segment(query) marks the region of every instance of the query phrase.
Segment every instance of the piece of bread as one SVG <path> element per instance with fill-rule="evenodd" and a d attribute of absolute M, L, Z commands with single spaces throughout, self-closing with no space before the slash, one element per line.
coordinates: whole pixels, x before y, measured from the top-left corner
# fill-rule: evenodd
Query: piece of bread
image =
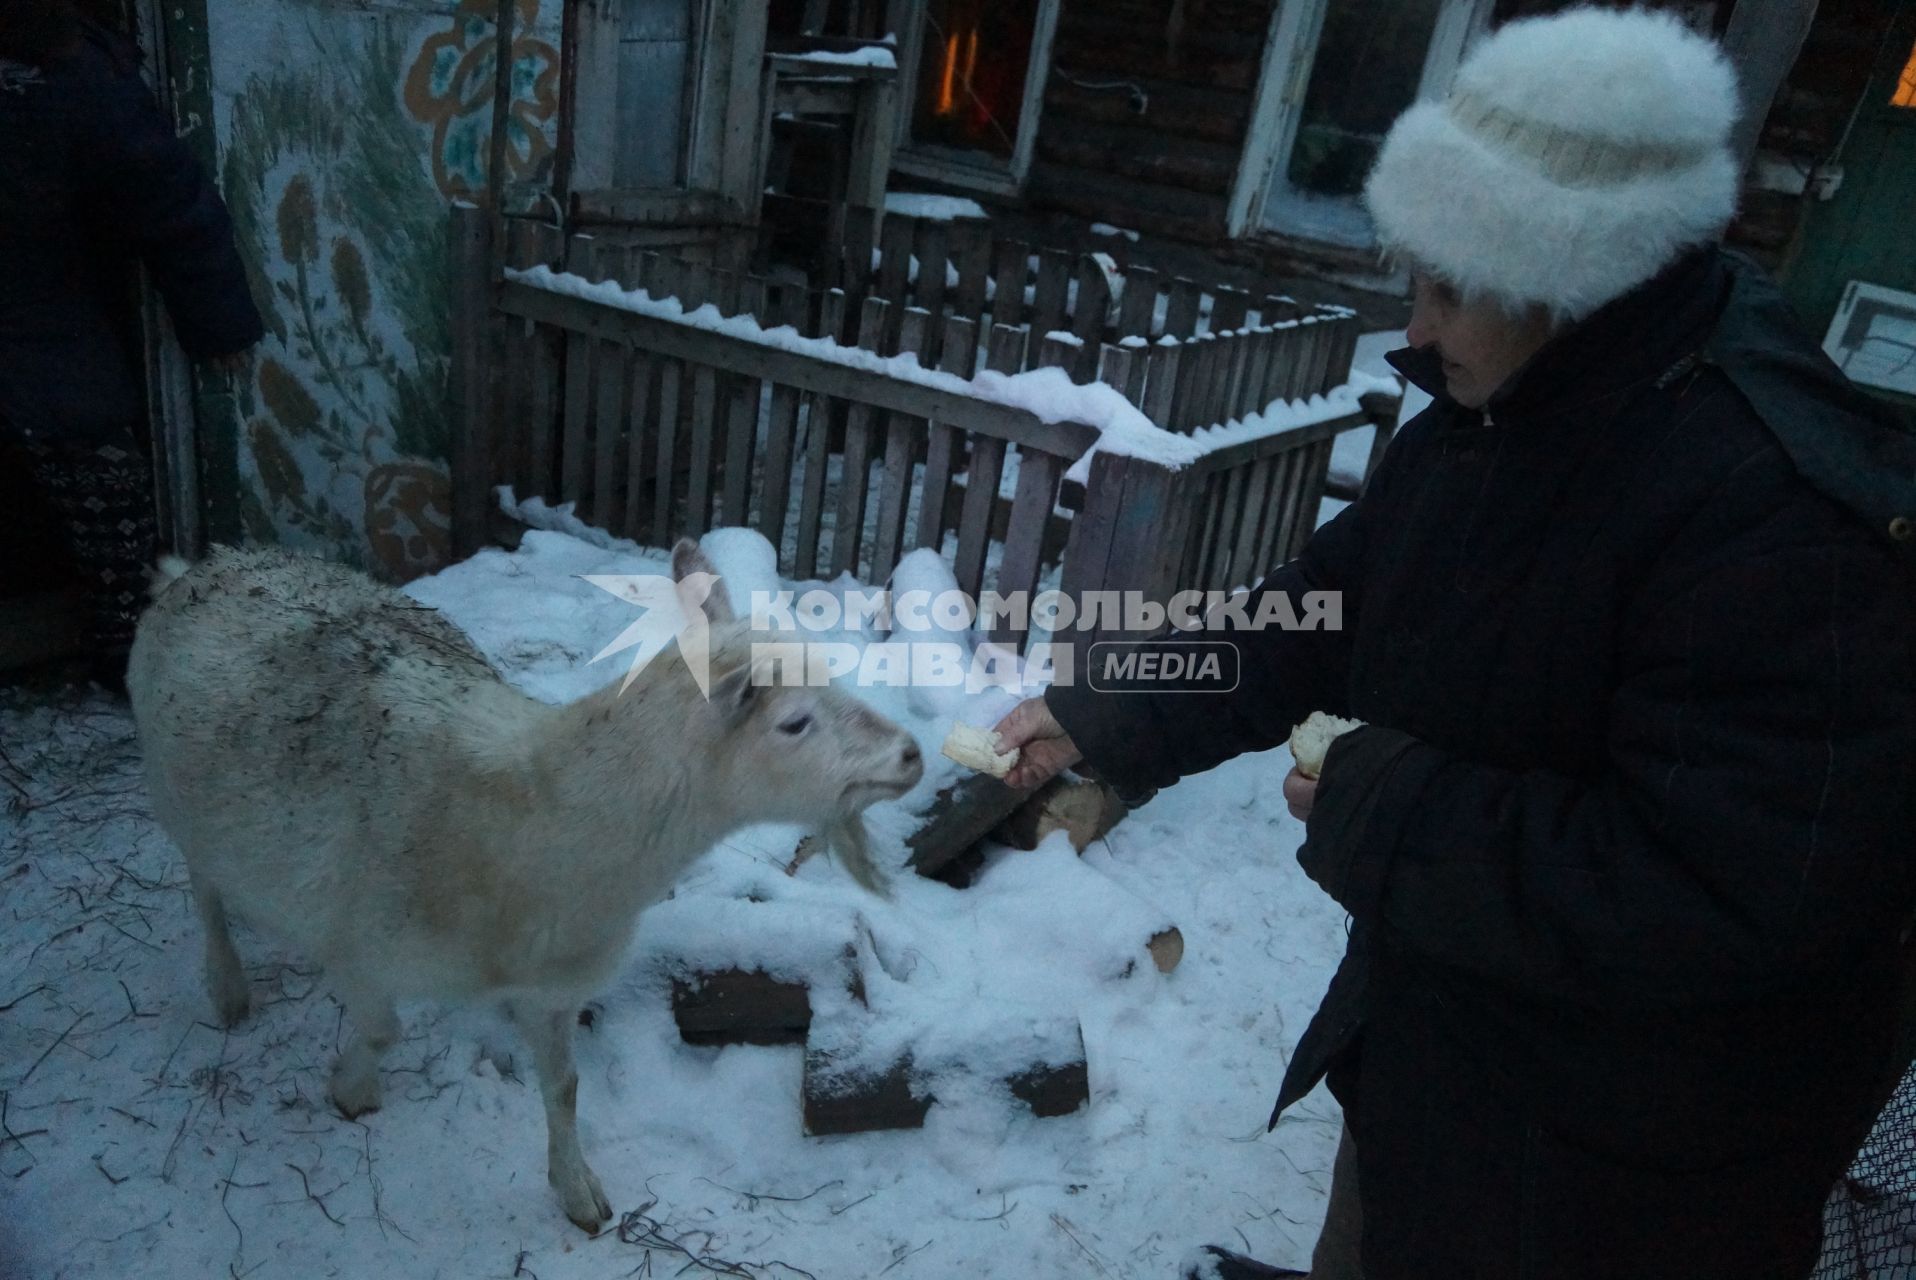
<path fill-rule="evenodd" d="M 1020 754 L 1018 750 L 1003 752 L 999 750 L 999 740 L 996 732 L 960 722 L 954 725 L 940 749 L 945 756 L 975 771 L 1003 778 L 1017 764 Z"/>
<path fill-rule="evenodd" d="M 1333 738 L 1362 726 L 1364 722 L 1332 716 L 1317 710 L 1295 728 L 1288 742 L 1299 771 L 1307 777 L 1315 779 L 1320 776 L 1327 753 Z"/>

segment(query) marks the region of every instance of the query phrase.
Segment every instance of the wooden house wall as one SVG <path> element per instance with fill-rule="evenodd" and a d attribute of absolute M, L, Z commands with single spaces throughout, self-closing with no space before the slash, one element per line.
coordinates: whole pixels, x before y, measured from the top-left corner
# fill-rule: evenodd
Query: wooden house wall
<path fill-rule="evenodd" d="M 1064 0 L 1028 193 L 1031 204 L 1186 241 L 1209 243 L 1223 239 L 1226 208 L 1244 144 L 1275 0 Z M 1082 89 L 1070 82 L 1135 84 L 1149 98 L 1144 113 L 1136 112 L 1126 89 Z"/>

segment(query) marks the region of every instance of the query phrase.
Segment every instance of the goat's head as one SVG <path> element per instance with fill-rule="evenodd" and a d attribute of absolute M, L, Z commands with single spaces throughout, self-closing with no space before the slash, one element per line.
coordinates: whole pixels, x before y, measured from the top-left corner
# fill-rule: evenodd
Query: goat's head
<path fill-rule="evenodd" d="M 744 821 L 799 823 L 827 835 L 854 875 L 870 887 L 879 887 L 864 851 L 860 813 L 873 803 L 903 795 L 919 783 L 924 771 L 921 749 L 909 733 L 850 694 L 835 688 L 786 683 L 774 662 L 754 659 L 755 636 L 748 620 L 737 617 L 707 557 L 688 539 L 675 548 L 672 565 L 684 608 L 702 610 L 709 629 L 710 687 L 704 713 L 717 746 L 711 765 L 714 783 L 738 802 Z M 688 590 L 688 578 L 710 588 L 705 592 Z"/>

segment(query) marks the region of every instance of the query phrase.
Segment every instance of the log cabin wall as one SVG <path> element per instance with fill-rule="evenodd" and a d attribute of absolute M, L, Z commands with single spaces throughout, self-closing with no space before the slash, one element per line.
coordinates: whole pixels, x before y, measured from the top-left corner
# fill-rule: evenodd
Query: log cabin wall
<path fill-rule="evenodd" d="M 1212 245 L 1224 239 L 1226 206 L 1244 145 L 1275 0 L 1064 0 L 1027 198 L 1034 207 L 1070 213 L 1178 240 Z"/>

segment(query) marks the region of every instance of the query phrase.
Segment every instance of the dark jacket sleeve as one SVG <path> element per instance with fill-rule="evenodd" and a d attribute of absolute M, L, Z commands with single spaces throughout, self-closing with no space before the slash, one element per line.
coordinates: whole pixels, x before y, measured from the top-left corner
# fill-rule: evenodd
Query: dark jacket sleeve
<path fill-rule="evenodd" d="M 1916 619 L 1908 574 L 1861 538 L 1727 553 L 1665 580 L 1625 631 L 1603 775 L 1589 779 L 1502 768 L 1463 758 L 1386 727 L 1366 727 L 1337 739 L 1328 755 L 1300 862 L 1360 922 L 1380 921 L 1417 953 L 1543 994 L 1664 1001 L 1733 999 L 1782 989 L 1813 974 L 1848 970 L 1894 937 L 1909 899 L 1916 810 Z"/>
<path fill-rule="evenodd" d="M 104 229 L 120 238 L 142 259 L 163 299 L 183 348 L 197 359 L 242 352 L 262 338 L 263 328 L 236 245 L 229 215 L 217 191 L 136 73 L 109 75 L 89 86 L 98 96 L 87 112 L 76 160 L 79 176 Z"/>
<path fill-rule="evenodd" d="M 1341 592 L 1341 627 L 1243 629 L 1213 612 L 1203 633 L 1170 633 L 1148 643 L 1159 648 L 1189 638 L 1227 640 L 1238 648 L 1239 685 L 1229 692 L 1099 692 L 1089 687 L 1084 670 L 1075 672 L 1074 684 L 1052 686 L 1045 701 L 1083 753 L 1085 765 L 1135 807 L 1157 789 L 1246 752 L 1267 750 L 1286 741 L 1294 725 L 1316 709 L 1343 715 L 1347 711 L 1350 634 L 1358 604 L 1356 579 L 1370 497 L 1357 501 L 1317 531 L 1299 556 L 1261 581 L 1243 605 L 1242 617 L 1256 619 L 1264 595 L 1284 593 L 1297 617 L 1308 618 L 1304 595 L 1317 591 Z"/>

